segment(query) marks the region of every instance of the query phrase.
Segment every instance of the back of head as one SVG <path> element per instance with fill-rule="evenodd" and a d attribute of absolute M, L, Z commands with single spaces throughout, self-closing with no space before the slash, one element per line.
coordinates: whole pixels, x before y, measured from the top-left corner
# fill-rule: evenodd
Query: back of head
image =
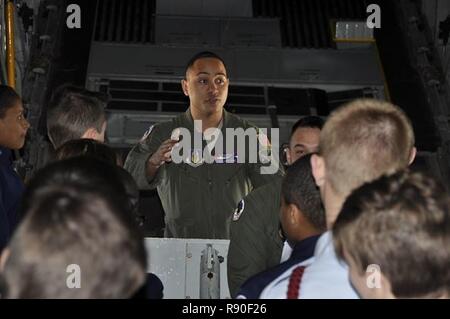
<path fill-rule="evenodd" d="M 13 88 L 10 87 L 5 85 L 0 85 L 0 119 L 4 118 L 6 111 L 10 108 L 14 107 L 19 100 L 20 102 L 20 98 Z"/>
<path fill-rule="evenodd" d="M 331 186 L 338 195 L 345 197 L 354 189 L 365 182 L 373 180 L 386 173 L 391 173 L 408 166 L 414 145 L 414 135 L 410 121 L 401 109 L 387 102 L 370 99 L 360 99 L 345 105 L 332 113 L 322 129 L 320 137 L 320 153 L 323 157 L 326 165 L 327 177 Z"/>
<path fill-rule="evenodd" d="M 390 282 L 393 295 L 400 298 L 450 296 L 450 223 L 450 198 L 443 186 L 435 180 L 417 172 L 401 171 L 390 176 L 384 176 L 355 190 L 346 200 L 333 228 L 333 234 L 337 253 L 343 258 L 344 249 L 356 265 L 360 274 L 365 274 L 368 266 L 372 264 L 378 265 L 382 273 Z"/>
<path fill-rule="evenodd" d="M 49 138 L 56 149 L 66 142 L 70 140 L 82 138 L 88 129 L 93 128 L 98 132 L 101 132 L 103 126 L 106 121 L 105 109 L 107 101 L 106 96 L 100 93 L 89 91 L 85 89 L 68 85 L 63 85 L 56 90 L 52 97 L 47 110 L 47 127 Z"/>
<path fill-rule="evenodd" d="M 111 165 L 117 165 L 118 161 L 118 157 L 114 150 L 107 145 L 101 142 L 91 139 L 77 139 L 68 141 L 59 147 L 56 151 L 56 159 L 61 160 L 79 156 L 85 156 L 92 157 L 110 164 Z"/>
<path fill-rule="evenodd" d="M 287 170 L 286 176 L 284 177 L 282 185 L 282 195 L 286 204 L 293 204 L 297 206 L 312 226 L 314 226 L 317 231 L 324 231 L 326 228 L 325 215 L 321 199 L 319 190 L 316 185 L 312 174 L 311 161 L 311 154 L 308 154 L 295 161 Z"/>
<path fill-rule="evenodd" d="M 127 197 L 131 213 L 137 214 L 139 198 L 139 190 L 135 181 L 128 171 L 117 165 L 119 163 L 117 153 L 112 148 L 105 144 L 95 140 L 89 139 L 79 139 L 77 140 L 72 140 L 65 143 L 59 148 L 56 151 L 56 159 L 61 161 L 62 160 L 78 157 L 89 158 L 98 160 L 107 164 L 106 168 L 99 168 L 101 173 L 102 171 L 110 171 L 113 166 L 117 176 L 124 188 L 125 194 Z M 80 174 L 80 164 L 76 164 L 75 168 Z M 93 178 L 93 176 L 85 176 L 88 180 Z M 91 168 L 87 168 L 87 172 L 91 170 Z M 100 165 L 97 161 L 96 166 Z"/>
<path fill-rule="evenodd" d="M 46 186 L 50 186 L 71 184 L 90 189 L 94 191 L 109 194 L 114 194 L 115 198 L 119 201 L 124 209 L 120 210 L 123 217 L 127 222 L 132 220 L 132 214 L 131 205 L 118 167 L 88 156 L 79 156 L 55 162 L 50 164 L 37 172 L 35 176 L 29 183 L 24 194 L 22 204 L 22 212 L 27 212 L 34 203 L 33 198 L 34 194 L 38 193 L 40 189 Z"/>
<path fill-rule="evenodd" d="M 94 192 L 76 185 L 68 185 L 53 187 L 44 187 L 33 197 L 34 201 L 23 222 L 19 227 L 10 244 L 10 255 L 5 265 L 4 274 L 7 298 L 128 298 L 144 283 L 146 270 L 145 251 L 142 241 L 133 236 L 131 229 L 117 217 L 121 214 L 115 210 L 120 208 L 112 196 Z"/>
<path fill-rule="evenodd" d="M 11 254 L 5 266 L 6 296 L 12 298 L 123 298 L 131 296 L 145 279 L 146 265 L 146 254 L 142 239 L 130 212 L 124 188 L 114 167 L 93 159 L 80 157 L 54 163 L 39 171 L 31 181 L 26 191 L 22 211 L 24 219 L 12 240 L 10 246 Z M 66 272 L 69 265 L 78 265 L 81 271 L 81 289 L 70 289 L 67 285 L 69 273 Z"/>

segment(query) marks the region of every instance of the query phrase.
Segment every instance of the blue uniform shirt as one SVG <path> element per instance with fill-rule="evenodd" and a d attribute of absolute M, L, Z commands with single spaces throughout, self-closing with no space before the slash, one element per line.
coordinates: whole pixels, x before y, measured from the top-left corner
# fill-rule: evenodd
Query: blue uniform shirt
<path fill-rule="evenodd" d="M 10 239 L 19 220 L 18 215 L 18 210 L 21 198 L 24 188 L 24 184 L 12 167 L 12 154 L 10 150 L 5 148 L 0 147 L 0 253 L 10 240 Z"/>
<path fill-rule="evenodd" d="M 158 276 L 152 273 L 147 273 L 147 276 L 146 281 L 143 285 L 132 297 L 132 299 L 163 299 L 163 290 L 164 288 L 162 283 Z"/>
<path fill-rule="evenodd" d="M 310 258 L 314 255 L 314 250 L 318 239 L 321 235 L 315 235 L 307 238 L 296 244 L 289 259 L 282 263 L 250 278 L 242 285 L 237 295 L 238 298 L 254 299 L 258 299 L 261 293 L 267 285 L 291 267 L 301 262 Z"/>

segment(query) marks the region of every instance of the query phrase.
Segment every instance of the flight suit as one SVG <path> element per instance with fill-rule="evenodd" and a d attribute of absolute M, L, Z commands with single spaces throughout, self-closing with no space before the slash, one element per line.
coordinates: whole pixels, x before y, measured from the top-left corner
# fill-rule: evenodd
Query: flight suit
<path fill-rule="evenodd" d="M 267 269 L 279 264 L 283 247 L 283 241 L 280 235 L 280 226 L 279 213 L 281 201 L 281 192 L 282 176 L 277 176 L 272 183 L 263 186 L 253 191 L 242 200 L 236 209 L 230 227 L 230 244 L 228 254 L 227 264 L 228 282 L 231 295 L 234 297 L 243 283 L 252 276 Z"/>
<path fill-rule="evenodd" d="M 179 163 L 165 163 L 158 170 L 153 180 L 148 180 L 146 174 L 146 164 L 151 155 L 156 152 L 162 142 L 170 138 L 173 130 L 180 127 L 188 129 L 194 135 L 194 123 L 189 108 L 185 113 L 178 116 L 172 120 L 155 125 L 130 152 L 125 163 L 125 167 L 133 176 L 141 189 L 157 188 L 165 214 L 165 236 L 177 238 L 196 238 L 229 239 L 229 225 L 232 213 L 238 202 L 253 189 L 273 181 L 275 175 L 282 173 L 280 167 L 275 174 L 260 174 L 261 162 L 255 163 L 224 163 L 204 163 L 198 166 L 193 166 L 185 162 Z M 223 145 L 226 146 L 226 128 L 241 128 L 245 130 L 253 126 L 247 122 L 224 110 L 222 125 Z M 191 150 L 193 155 L 195 150 Z M 230 156 L 235 157 L 235 153 Z"/>

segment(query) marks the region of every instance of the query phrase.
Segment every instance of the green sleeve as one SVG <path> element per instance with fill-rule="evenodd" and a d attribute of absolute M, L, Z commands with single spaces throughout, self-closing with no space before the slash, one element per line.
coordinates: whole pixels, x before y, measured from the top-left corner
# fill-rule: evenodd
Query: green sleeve
<path fill-rule="evenodd" d="M 252 276 L 269 268 L 279 263 L 281 257 L 282 243 L 281 239 L 278 234 L 279 223 L 278 219 L 279 201 L 279 196 L 273 193 L 274 186 L 268 186 L 251 193 L 244 199 L 245 207 L 238 219 L 234 218 L 230 226 L 230 243 L 228 252 L 227 265 L 228 282 L 231 296 L 235 297 L 241 285 Z"/>
<path fill-rule="evenodd" d="M 151 189 L 156 188 L 160 181 L 161 167 L 152 181 L 149 181 L 146 175 L 146 164 L 150 156 L 157 150 L 164 140 L 162 132 L 158 124 L 149 129 L 148 134 L 146 133 L 139 143 L 132 148 L 127 157 L 124 165 L 125 169 L 129 171 L 136 181 L 138 185 L 139 189 Z"/>
<path fill-rule="evenodd" d="M 281 164 L 279 166 L 273 174 L 266 174 L 262 173 L 261 168 L 266 165 L 264 165 L 259 163 L 255 163 L 253 164 L 248 164 L 247 167 L 247 173 L 251 181 L 253 188 L 254 189 L 272 182 L 277 178 L 281 177 L 284 175 L 284 171 Z M 273 170 L 271 167 L 270 171 L 275 170 L 275 166 Z"/>
<path fill-rule="evenodd" d="M 268 183 L 273 183 L 275 179 L 281 178 L 284 174 L 284 170 L 282 165 L 279 159 L 278 153 L 279 153 L 278 147 L 274 148 L 269 145 L 269 152 L 266 147 L 260 144 L 258 146 L 259 154 L 257 163 L 250 163 L 246 165 L 247 173 L 251 181 L 252 185 L 254 189 L 259 187 Z M 262 162 L 262 160 L 266 160 L 266 162 Z M 275 152 L 273 154 L 270 152 Z"/>

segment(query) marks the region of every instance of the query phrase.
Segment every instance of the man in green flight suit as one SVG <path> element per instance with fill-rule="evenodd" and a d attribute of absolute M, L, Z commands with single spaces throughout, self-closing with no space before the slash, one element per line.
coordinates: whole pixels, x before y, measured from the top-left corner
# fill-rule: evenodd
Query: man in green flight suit
<path fill-rule="evenodd" d="M 161 123 L 151 127 L 141 140 L 130 152 L 124 166 L 133 176 L 141 189 L 157 188 L 165 213 L 165 236 L 177 238 L 196 238 L 225 239 L 229 238 L 229 225 L 232 213 L 238 202 L 253 189 L 273 181 L 274 176 L 282 174 L 274 157 L 275 150 L 270 153 L 270 145 L 265 135 L 256 133 L 258 150 L 269 149 L 270 169 L 264 171 L 268 166 L 260 160 L 251 161 L 250 146 L 245 144 L 245 154 L 235 151 L 240 147 L 225 150 L 221 139 L 226 140 L 243 137 L 236 133 L 240 128 L 241 134 L 249 128 L 259 133 L 253 125 L 223 110 L 227 98 L 229 81 L 223 59 L 211 52 L 202 52 L 195 55 L 188 63 L 186 70 L 186 77 L 182 81 L 183 93 L 190 98 L 190 106 L 187 111 L 170 121 Z M 196 138 L 200 134 L 200 144 Z"/>
<path fill-rule="evenodd" d="M 241 285 L 248 279 L 254 275 L 280 263 L 283 249 L 283 239 L 281 234 L 279 214 L 281 199 L 281 189 L 282 177 L 278 175 L 274 181 L 253 191 L 240 201 L 234 212 L 230 229 L 230 244 L 228 252 L 227 267 L 229 289 L 232 297 L 235 297 Z M 292 127 L 289 146 L 286 150 L 286 158 L 288 166 L 306 154 L 317 152 L 319 143 L 320 131 L 323 125 L 323 120 L 315 116 L 307 116 L 297 121 Z M 289 257 L 289 246 L 285 244 L 287 255 L 284 259 Z"/>

